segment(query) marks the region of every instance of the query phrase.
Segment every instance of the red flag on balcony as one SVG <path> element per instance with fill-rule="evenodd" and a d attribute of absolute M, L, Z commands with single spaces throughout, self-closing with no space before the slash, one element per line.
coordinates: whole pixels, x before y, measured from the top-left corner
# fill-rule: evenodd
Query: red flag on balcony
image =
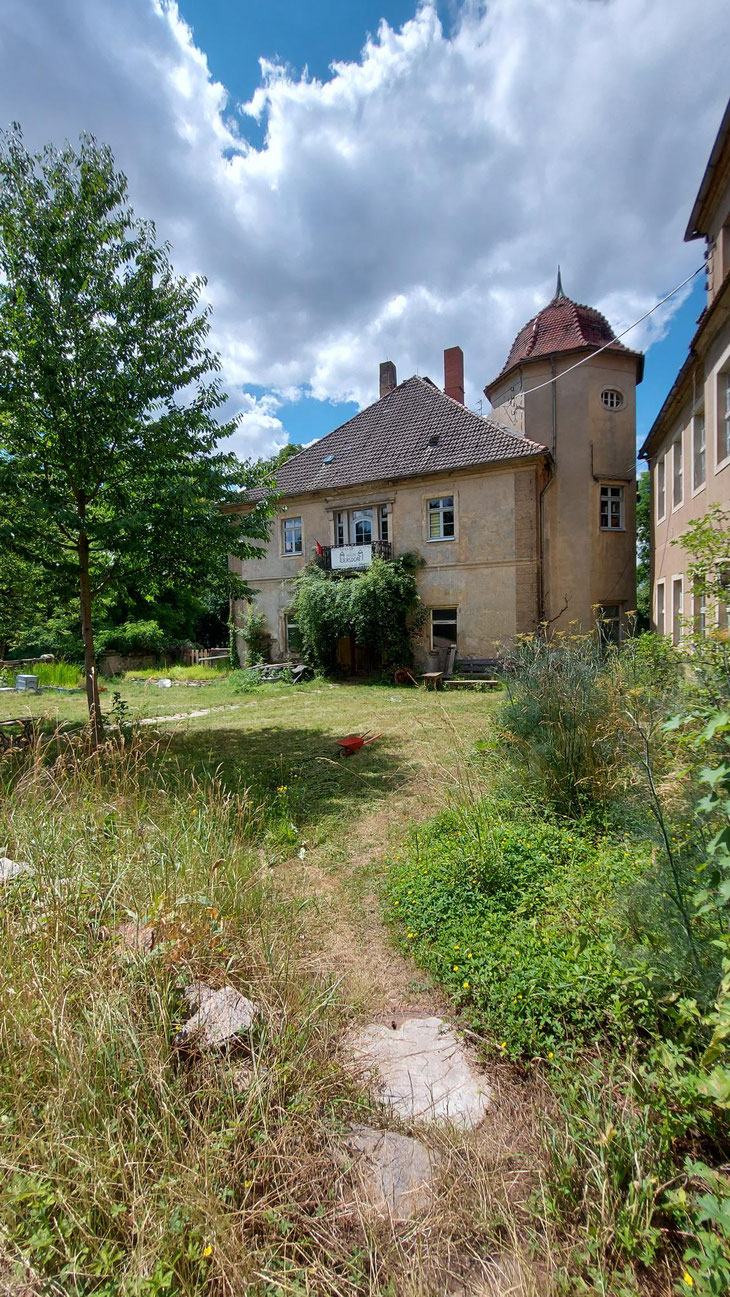
<path fill-rule="evenodd" d="M 323 552 L 323 549 L 320 543 L 316 540 L 315 539 L 315 543 L 318 556 L 322 556 Z"/>

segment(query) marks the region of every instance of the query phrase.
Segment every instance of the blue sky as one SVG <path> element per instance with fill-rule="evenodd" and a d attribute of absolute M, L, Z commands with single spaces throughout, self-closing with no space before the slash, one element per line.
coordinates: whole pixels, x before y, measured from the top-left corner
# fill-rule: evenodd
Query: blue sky
<path fill-rule="evenodd" d="M 326 81 L 333 61 L 356 61 L 367 35 L 376 33 L 381 19 L 398 28 L 414 14 L 411 0 L 319 0 L 313 4 L 304 4 L 299 0 L 268 0 L 267 4 L 233 3 L 229 0 L 180 0 L 180 12 L 191 27 L 196 43 L 205 51 L 212 75 L 227 87 L 235 101 L 248 102 L 260 81 L 260 57 L 286 64 L 297 77 L 306 69 L 312 77 Z M 672 318 L 665 335 L 649 348 L 644 379 L 637 393 L 637 445 L 641 445 L 686 354 L 703 302 L 703 280 L 699 275 L 691 293 Z M 358 412 L 358 402 L 328 402 L 306 396 L 282 405 L 278 413 L 292 440 L 304 443 L 323 434 Z M 244 121 L 244 133 L 253 143 L 261 145 L 264 126 L 249 119 Z M 447 31 L 453 8 L 441 3 L 438 13 Z M 249 386 L 249 390 L 260 396 L 264 389 Z M 702 245 L 696 245 L 700 259 Z"/>
<path fill-rule="evenodd" d="M 638 318 L 696 267 L 702 248 L 682 242 L 687 219 L 727 98 L 728 0 L 703 0 L 703 22 L 682 0 L 308 0 L 5 0 L 0 7 L 0 122 L 20 121 L 31 148 L 89 131 L 112 147 L 138 214 L 153 218 L 181 274 L 203 274 L 231 413 L 241 415 L 231 446 L 243 459 L 269 453 L 288 439 L 310 441 L 377 397 L 379 362 L 391 359 L 401 380 L 417 372 L 442 382 L 443 349 L 458 344 L 464 348 L 466 403 L 477 409 L 484 384 L 500 370 L 516 332 L 553 294 L 558 261 L 568 295 L 602 309 L 618 332 Z M 684 356 L 702 302 L 699 284 L 688 302 L 663 309 L 624 340 L 647 353 L 646 379 L 639 391 L 639 434 L 646 432 Z"/>

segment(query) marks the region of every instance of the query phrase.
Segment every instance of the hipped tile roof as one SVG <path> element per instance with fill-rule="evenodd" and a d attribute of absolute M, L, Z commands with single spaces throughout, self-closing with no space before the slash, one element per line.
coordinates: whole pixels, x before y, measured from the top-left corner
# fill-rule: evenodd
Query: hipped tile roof
<path fill-rule="evenodd" d="M 487 464 L 512 461 L 546 453 L 546 448 L 472 411 L 446 395 L 427 378 L 413 376 L 317 442 L 286 461 L 276 475 L 277 490 L 287 495 L 352 486 L 372 481 L 398 479 Z M 262 497 L 262 490 L 247 493 L 248 500 Z"/>

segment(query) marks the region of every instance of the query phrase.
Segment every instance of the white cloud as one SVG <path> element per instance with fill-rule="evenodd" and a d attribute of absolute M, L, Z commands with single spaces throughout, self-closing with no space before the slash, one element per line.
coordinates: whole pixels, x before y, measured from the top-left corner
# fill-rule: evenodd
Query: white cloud
<path fill-rule="evenodd" d="M 160 236 L 172 240 L 177 269 L 207 274 L 216 338 L 233 396 L 244 383 L 366 403 L 377 394 L 377 362 L 389 356 L 403 378 L 416 371 L 440 378 L 442 349 L 458 342 L 465 348 L 468 402 L 500 368 L 516 330 L 552 294 L 556 263 L 562 262 L 566 292 L 607 311 L 617 328 L 636 318 L 701 260 L 701 247 L 681 242 L 686 219 L 725 101 L 726 0 L 704 0 L 694 12 L 681 0 L 495 0 L 462 4 L 458 25 L 449 39 L 428 3 L 398 32 L 383 24 L 357 63 L 337 63 L 325 83 L 262 63 L 262 82 L 244 111 L 235 110 L 174 6 L 159 0 L 5 0 L 0 18 L 0 120 L 20 119 L 32 146 L 90 130 L 110 144 L 128 176 L 136 209 L 155 218 Z M 256 454 L 285 438 L 275 402 L 247 397 L 237 449 Z M 246 144 L 239 128 L 246 112 L 266 122 L 266 142 L 259 150 Z M 644 346 L 654 335 L 647 326 L 626 340 Z"/>

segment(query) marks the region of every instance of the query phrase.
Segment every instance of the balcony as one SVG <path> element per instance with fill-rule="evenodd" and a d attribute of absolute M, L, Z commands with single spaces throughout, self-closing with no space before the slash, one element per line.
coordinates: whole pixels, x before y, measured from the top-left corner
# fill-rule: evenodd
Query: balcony
<path fill-rule="evenodd" d="M 392 544 L 388 541 L 376 540 L 369 544 L 362 545 L 322 546 L 321 553 L 315 554 L 315 561 L 324 571 L 335 571 L 352 572 L 367 568 L 375 557 L 387 560 L 392 559 Z"/>

